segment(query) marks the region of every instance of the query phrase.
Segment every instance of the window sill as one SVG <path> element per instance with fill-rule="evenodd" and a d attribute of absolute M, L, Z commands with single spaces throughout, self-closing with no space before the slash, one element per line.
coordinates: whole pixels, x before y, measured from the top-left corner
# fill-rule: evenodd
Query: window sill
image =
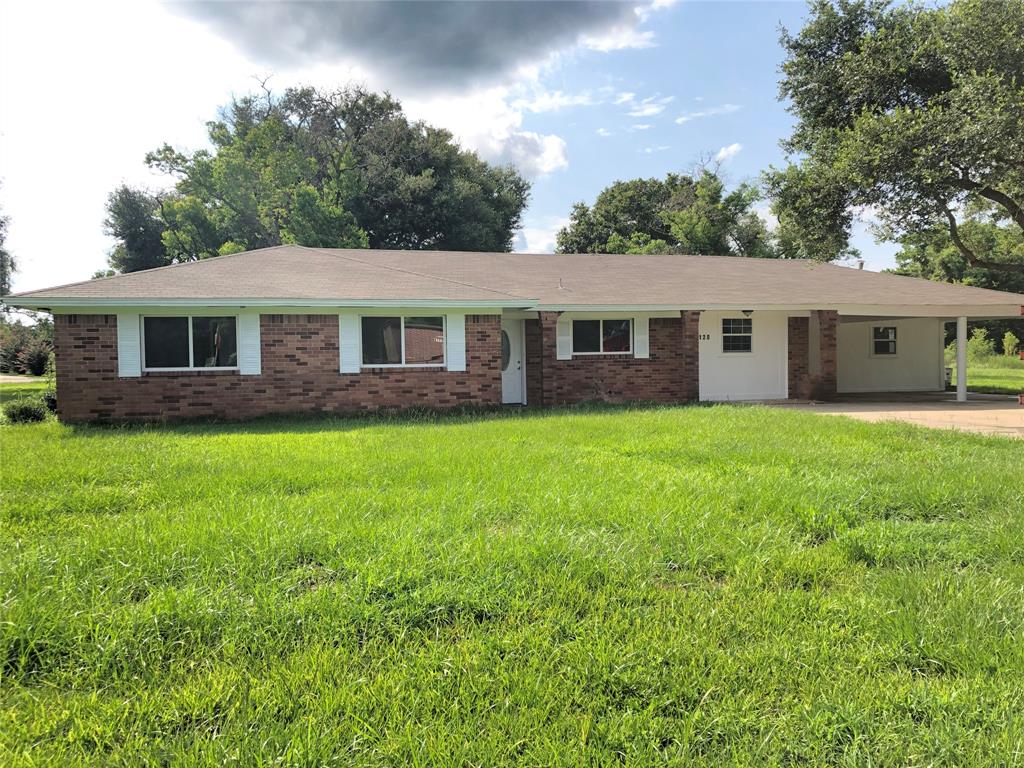
<path fill-rule="evenodd" d="M 378 364 L 374 365 L 364 365 L 360 367 L 360 372 L 384 371 L 405 370 L 447 370 L 447 364 Z"/>
<path fill-rule="evenodd" d="M 206 367 L 202 368 L 164 368 L 142 369 L 142 375 L 147 376 L 181 375 L 184 374 L 236 374 L 240 372 L 240 367 Z"/>
<path fill-rule="evenodd" d="M 573 352 L 572 357 L 621 357 L 633 357 L 633 351 L 617 351 L 615 352 Z"/>

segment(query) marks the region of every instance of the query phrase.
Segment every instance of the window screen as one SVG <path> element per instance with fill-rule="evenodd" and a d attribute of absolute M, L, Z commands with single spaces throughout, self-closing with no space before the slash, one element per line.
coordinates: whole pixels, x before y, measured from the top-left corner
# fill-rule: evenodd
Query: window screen
<path fill-rule="evenodd" d="M 188 368 L 190 364 L 189 355 L 189 317 L 146 317 L 143 324 L 144 328 L 145 368 Z"/>
<path fill-rule="evenodd" d="M 573 353 L 596 353 L 601 351 L 601 320 L 575 320 L 572 325 L 573 343 Z"/>

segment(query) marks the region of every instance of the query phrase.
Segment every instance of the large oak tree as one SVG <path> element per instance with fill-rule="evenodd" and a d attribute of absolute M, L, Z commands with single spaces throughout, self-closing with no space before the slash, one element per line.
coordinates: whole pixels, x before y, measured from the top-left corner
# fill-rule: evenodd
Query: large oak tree
<path fill-rule="evenodd" d="M 449 132 L 407 119 L 395 99 L 354 87 L 327 92 L 305 87 L 288 89 L 280 98 L 269 92 L 233 100 L 208 127 L 211 148 L 187 153 L 166 145 L 147 155 L 147 164 L 175 178 L 173 190 L 156 195 L 123 186 L 108 199 L 106 229 L 119 240 L 109 259 L 114 270 L 127 271 L 285 243 L 309 246 L 498 251 L 509 251 L 529 195 L 529 185 L 514 168 L 493 166 L 458 146 Z"/>
<path fill-rule="evenodd" d="M 814 0 L 807 24 L 795 36 L 784 31 L 781 40 L 787 52 L 780 88 L 798 122 L 784 145 L 794 160 L 788 168 L 766 174 L 776 214 L 795 247 L 814 257 L 832 259 L 847 250 L 852 208 L 867 207 L 878 217 L 880 235 L 901 240 L 943 230 L 967 266 L 999 271 L 1023 272 L 1024 264 L 1011 249 L 994 249 L 986 238 L 972 238 L 964 222 L 983 220 L 1024 232 L 1024 4 L 1018 0 L 957 0 L 939 8 L 871 0 Z"/>

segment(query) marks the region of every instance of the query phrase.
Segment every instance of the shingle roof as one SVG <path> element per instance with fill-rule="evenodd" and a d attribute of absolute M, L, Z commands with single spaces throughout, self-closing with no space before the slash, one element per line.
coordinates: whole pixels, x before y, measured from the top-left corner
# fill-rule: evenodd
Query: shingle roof
<path fill-rule="evenodd" d="M 964 306 L 1005 307 L 1024 305 L 1024 295 L 940 283 L 813 262 L 727 257 L 660 255 L 531 254 L 503 253 L 318 249 L 286 245 L 8 296 L 14 305 L 77 301 L 98 305 L 105 301 L 181 300 L 346 303 L 392 303 L 406 301 L 553 308 L 619 307 L 681 308 L 750 307 L 836 308 L 843 306 L 922 306 L 953 309 Z"/>

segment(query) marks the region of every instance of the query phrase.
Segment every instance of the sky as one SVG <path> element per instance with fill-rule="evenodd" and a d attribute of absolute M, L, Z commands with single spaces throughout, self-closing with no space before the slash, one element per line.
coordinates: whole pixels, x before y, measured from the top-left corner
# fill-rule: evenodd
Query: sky
<path fill-rule="evenodd" d="M 729 185 L 756 180 L 763 168 L 786 161 L 779 144 L 794 122 L 778 98 L 779 26 L 798 30 L 807 11 L 802 2 L 514 2 L 114 2 L 41 3 L 24 1 L 0 5 L 0 210 L 11 219 L 7 244 L 19 262 L 15 292 L 80 280 L 103 268 L 113 241 L 102 232 L 106 195 L 121 182 L 161 190 L 172 182 L 144 166 L 144 153 L 166 143 L 189 152 L 207 146 L 205 125 L 230 98 L 257 90 L 265 78 L 277 90 L 302 83 L 328 88 L 355 83 L 399 97 L 408 115 L 451 130 L 459 143 L 489 161 L 515 164 L 532 183 L 532 196 L 514 249 L 548 253 L 574 202 L 589 202 L 612 181 L 690 171 L 700 159 L 717 158 Z M 893 266 L 894 245 L 876 243 L 861 221 L 853 236 L 869 270 Z"/>

